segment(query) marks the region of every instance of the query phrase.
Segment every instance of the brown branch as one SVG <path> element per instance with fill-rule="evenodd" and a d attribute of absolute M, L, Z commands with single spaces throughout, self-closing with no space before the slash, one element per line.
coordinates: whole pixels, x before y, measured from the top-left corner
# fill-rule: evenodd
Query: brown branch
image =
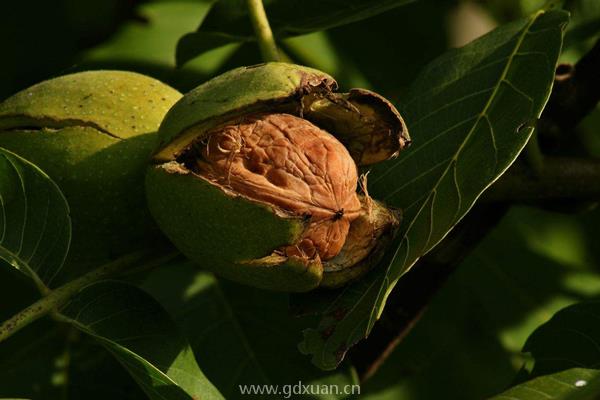
<path fill-rule="evenodd" d="M 387 303 L 385 311 L 368 338 L 353 348 L 350 355 L 362 381 L 368 379 L 380 366 L 394 349 L 404 338 L 418 321 L 435 295 L 441 288 L 452 273 L 464 259 L 499 221 L 508 209 L 510 204 L 521 203 L 545 205 L 562 200 L 600 200 L 600 160 L 576 158 L 546 158 L 540 175 L 534 174 L 525 163 L 517 163 L 491 187 L 487 190 L 478 204 L 431 253 L 426 256 L 408 273 L 399 282 Z"/>
<path fill-rule="evenodd" d="M 520 163 L 514 164 L 484 195 L 482 200 L 487 202 L 508 201 L 515 203 L 539 204 L 549 201 L 563 200 L 578 201 L 600 201 L 600 160 L 584 158 L 546 157 L 540 174 L 532 174 L 528 168 Z"/>
<path fill-rule="evenodd" d="M 395 348 L 406 336 L 422 316 L 431 300 L 444 284 L 452 273 L 464 259 L 499 221 L 508 209 L 508 205 L 496 204 L 482 204 L 476 206 L 431 253 L 421 259 L 398 283 L 387 302 L 383 315 L 373 329 L 368 338 L 360 342 L 350 351 L 350 357 L 359 375 L 362 383 L 375 373 Z"/>

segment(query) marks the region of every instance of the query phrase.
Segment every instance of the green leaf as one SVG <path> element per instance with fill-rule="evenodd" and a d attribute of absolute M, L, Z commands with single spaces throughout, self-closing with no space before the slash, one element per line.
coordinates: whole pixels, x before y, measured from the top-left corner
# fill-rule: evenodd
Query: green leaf
<path fill-rule="evenodd" d="M 267 15 L 275 37 L 279 39 L 311 33 L 362 20 L 384 12 L 414 0 L 331 0 L 324 2 L 320 0 L 264 0 Z M 196 32 L 188 34 L 181 38 L 177 46 L 177 64 L 180 65 L 209 50 L 214 49 L 228 43 L 241 42 L 254 40 L 254 34 L 247 10 L 247 4 L 245 0 L 221 0 L 216 2 Z"/>
<path fill-rule="evenodd" d="M 15 154 L 0 148 L 0 259 L 29 277 L 42 289 L 52 284 L 53 279 L 58 275 L 67 255 L 71 238 L 71 225 L 68 205 L 58 186 L 40 169 L 31 163 Z"/>
<path fill-rule="evenodd" d="M 589 368 L 600 369 L 600 301 L 585 302 L 569 306 L 556 313 L 551 320 L 539 327 L 528 339 L 522 351 L 531 354 L 534 360 L 534 367 L 529 376 L 533 377 L 544 375 L 571 368 Z"/>
<path fill-rule="evenodd" d="M 71 324 L 95 338 L 122 364 L 151 399 L 162 400 L 169 399 L 221 399 L 221 395 L 206 378 L 198 366 L 188 343 L 179 332 L 174 322 L 163 308 L 151 296 L 134 286 L 122 282 L 104 281 L 87 286 L 76 295 L 59 311 L 62 320 Z"/>
<path fill-rule="evenodd" d="M 568 16 L 562 11 L 538 12 L 531 17 L 499 28 L 464 47 L 450 51 L 431 63 L 413 84 L 404 112 L 414 143 L 398 159 L 376 166 L 370 177 L 370 194 L 403 211 L 403 221 L 395 245 L 378 267 L 359 282 L 340 291 L 335 299 L 326 309 L 318 328 L 306 330 L 300 348 L 303 353 L 312 355 L 313 363 L 322 368 L 334 368 L 340 362 L 348 348 L 367 335 L 382 312 L 387 297 L 400 277 L 423 255 L 433 248 L 469 210 L 482 192 L 508 168 L 525 145 L 532 131 L 531 122 L 539 117 L 551 91 L 555 66 L 562 43 L 562 32 Z"/>
<path fill-rule="evenodd" d="M 600 380 L 600 371 L 580 368 L 575 368 L 534 379 L 514 387 L 498 395 L 491 398 L 490 400 L 536 400 L 540 399 L 569 400 L 593 400 L 597 398 Z"/>
<path fill-rule="evenodd" d="M 297 351 L 296 344 L 300 327 L 306 322 L 289 315 L 287 294 L 266 291 L 217 279 L 212 275 L 189 263 L 166 266 L 153 271 L 143 283 L 142 287 L 150 292 L 174 317 L 190 341 L 195 354 L 202 362 L 202 367 L 207 376 L 227 399 L 244 398 L 238 385 L 250 384 L 293 385 L 300 381 L 305 384 L 342 386 L 356 383 L 352 369 L 348 364 L 334 372 L 324 372 L 317 369 Z M 331 398 L 315 394 L 314 398 Z"/>

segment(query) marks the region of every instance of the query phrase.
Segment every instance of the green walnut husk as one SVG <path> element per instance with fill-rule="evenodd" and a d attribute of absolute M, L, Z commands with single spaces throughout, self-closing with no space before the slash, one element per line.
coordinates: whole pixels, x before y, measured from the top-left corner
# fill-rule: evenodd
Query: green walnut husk
<path fill-rule="evenodd" d="M 64 193 L 70 206 L 73 228 L 73 238 L 68 263 L 80 269 L 108 260 L 142 242 L 158 231 L 147 211 L 143 184 L 144 172 L 151 155 L 157 144 L 157 130 L 167 111 L 182 96 L 178 91 L 152 78 L 136 73 L 121 71 L 89 71 L 67 75 L 39 83 L 12 96 L 0 104 L 0 146 L 20 155 L 42 168 L 59 186 Z"/>
<path fill-rule="evenodd" d="M 186 256 L 221 276 L 260 288 L 301 292 L 320 287 L 339 287 L 361 276 L 378 262 L 399 223 L 400 213 L 368 197 L 364 178 L 358 179 L 358 169 L 396 156 L 410 141 L 406 126 L 395 108 L 381 96 L 363 89 L 354 89 L 347 93 L 336 93 L 337 85 L 334 79 L 321 71 L 286 63 L 268 63 L 255 66 L 238 68 L 212 79 L 188 93 L 168 112 L 159 130 L 160 144 L 146 175 L 146 187 L 149 208 L 161 229 Z M 331 200 L 340 209 L 321 207 L 321 193 L 324 204 Z M 234 148 L 224 149 L 231 138 Z"/>

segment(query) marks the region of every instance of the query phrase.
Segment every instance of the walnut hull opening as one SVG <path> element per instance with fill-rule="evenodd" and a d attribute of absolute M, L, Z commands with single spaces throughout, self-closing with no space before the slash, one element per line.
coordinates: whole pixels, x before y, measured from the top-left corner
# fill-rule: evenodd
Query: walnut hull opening
<path fill-rule="evenodd" d="M 304 119 L 289 114 L 275 113 L 244 116 L 213 129 L 206 134 L 203 139 L 193 144 L 185 155 L 185 166 L 196 174 L 227 191 L 235 193 L 255 201 L 266 203 L 288 215 L 303 218 L 306 222 L 306 229 L 298 242 L 279 250 L 287 256 L 328 260 L 336 256 L 344 245 L 352 222 L 363 212 L 357 193 L 358 174 L 356 165 L 347 150 L 335 137 Z"/>
<path fill-rule="evenodd" d="M 161 167 L 170 173 L 189 174 L 219 188 L 226 196 L 238 196 L 258 204 L 268 205 L 280 218 L 292 218 L 303 222 L 304 229 L 294 242 L 274 249 L 270 254 L 258 255 L 261 258 L 238 260 L 240 264 L 272 266 L 283 264 L 288 260 L 297 260 L 308 267 L 316 263 L 323 274 L 321 287 L 338 287 L 361 276 L 378 262 L 389 239 L 393 237 L 399 222 L 399 213 L 370 198 L 366 191 L 366 176 L 360 183 L 356 164 L 344 145 L 333 136 L 309 121 L 294 115 L 276 112 L 243 115 L 198 133 L 195 139 L 186 146 L 174 162 L 162 163 Z M 365 194 L 358 193 L 359 187 Z"/>
<path fill-rule="evenodd" d="M 346 148 L 358 166 L 371 165 L 395 157 L 405 147 L 410 144 L 410 137 L 406 126 L 401 116 L 392 104 L 380 95 L 364 89 L 351 89 L 349 93 L 334 93 L 328 85 L 309 86 L 302 86 L 289 96 L 264 100 L 249 104 L 242 108 L 235 108 L 224 114 L 207 119 L 199 119 L 196 124 L 187 127 L 167 144 L 163 143 L 162 147 L 154 156 L 154 161 L 160 163 L 177 160 L 187 151 L 189 144 L 215 126 L 223 126 L 246 115 L 285 113 L 298 116 L 333 134 Z"/>

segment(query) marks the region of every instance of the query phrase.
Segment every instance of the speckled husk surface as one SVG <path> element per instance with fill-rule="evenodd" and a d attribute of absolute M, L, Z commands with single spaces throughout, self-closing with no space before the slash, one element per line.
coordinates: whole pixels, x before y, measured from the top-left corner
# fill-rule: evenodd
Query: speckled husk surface
<path fill-rule="evenodd" d="M 42 168 L 60 187 L 69 202 L 73 227 L 73 238 L 66 268 L 70 274 L 76 274 L 125 252 L 157 235 L 157 231 L 146 207 L 143 184 L 145 167 L 157 142 L 157 130 L 166 112 L 182 96 L 179 92 L 157 80 L 137 73 L 122 71 L 90 71 L 67 75 L 41 82 L 10 97 L 0 104 L 0 146 L 20 155 Z"/>

